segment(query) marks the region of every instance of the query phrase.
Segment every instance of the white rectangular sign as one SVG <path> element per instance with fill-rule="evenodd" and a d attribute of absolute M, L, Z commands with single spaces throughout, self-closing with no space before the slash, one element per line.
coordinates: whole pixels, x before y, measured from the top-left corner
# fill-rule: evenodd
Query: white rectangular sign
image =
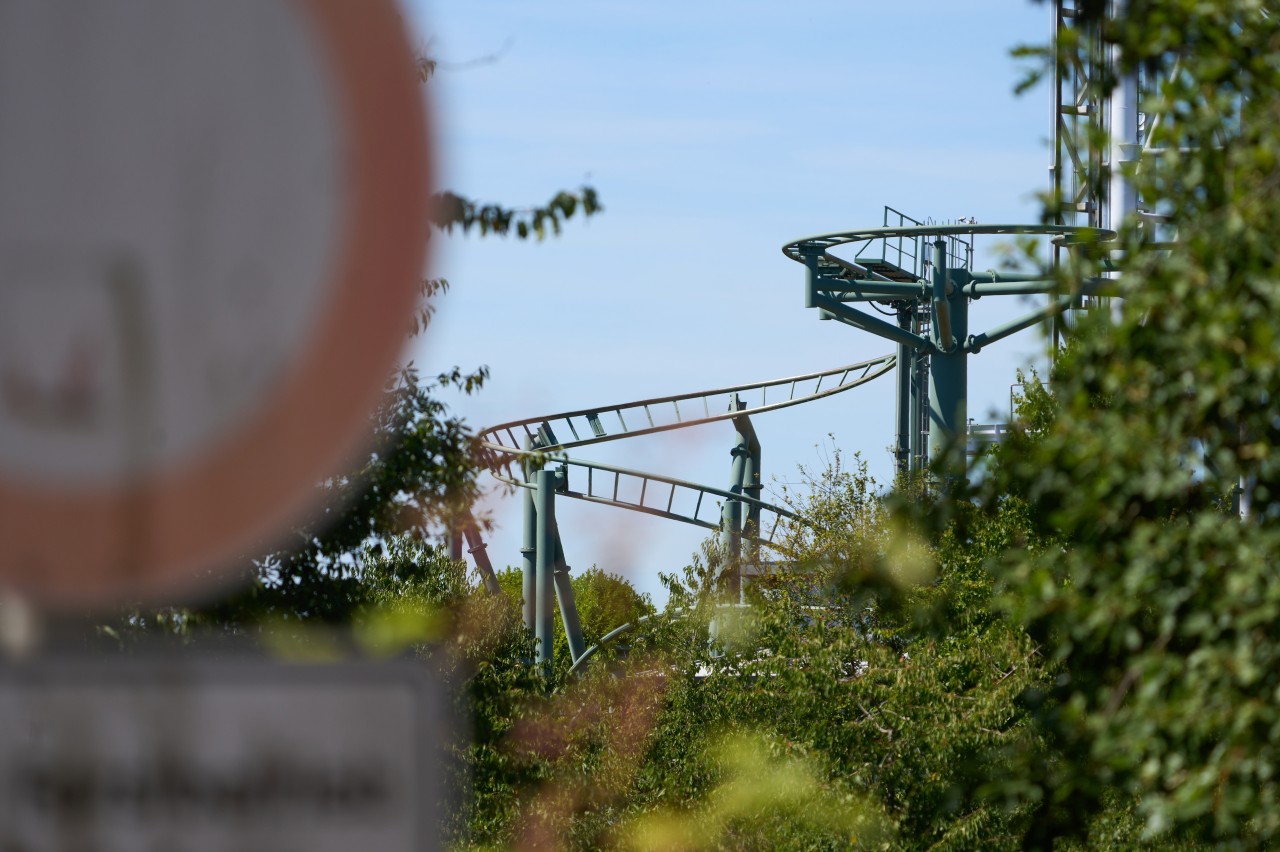
<path fill-rule="evenodd" d="M 251 659 L 195 660 L 166 656 L 158 659 L 100 658 L 0 668 L 0 850 L 74 850 L 86 852 L 351 852 L 416 852 L 437 847 L 444 706 L 439 686 L 409 665 L 296 666 Z"/>

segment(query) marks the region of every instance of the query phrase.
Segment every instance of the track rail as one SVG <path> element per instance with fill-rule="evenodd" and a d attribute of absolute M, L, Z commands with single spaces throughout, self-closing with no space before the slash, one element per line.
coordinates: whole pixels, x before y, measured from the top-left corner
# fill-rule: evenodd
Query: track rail
<path fill-rule="evenodd" d="M 721 509 L 726 501 L 738 502 L 759 518 L 755 537 L 762 546 L 776 547 L 775 540 L 784 520 L 795 518 L 793 512 L 744 494 L 664 476 L 558 455 L 561 450 L 706 424 L 776 410 L 833 396 L 878 378 L 896 367 L 896 355 L 891 354 L 835 368 L 773 380 L 578 410 L 507 422 L 480 431 L 480 445 L 491 454 L 491 473 L 502 482 L 521 488 L 534 487 L 512 471 L 513 464 L 526 457 L 556 463 L 579 472 L 568 479 L 563 496 L 616 507 L 714 530 L 721 527 Z M 474 519 L 464 522 L 464 531 L 486 589 L 494 592 L 498 585 Z M 532 452 L 522 447 L 526 440 L 535 448 Z"/>
<path fill-rule="evenodd" d="M 896 355 L 889 355 L 828 370 L 774 380 L 572 411 L 504 423 L 483 430 L 479 436 L 484 448 L 499 453 L 520 453 L 526 438 L 535 441 L 540 450 L 566 449 L 715 422 L 739 416 L 767 412 L 828 397 L 866 383 L 891 370 L 896 365 Z"/>
<path fill-rule="evenodd" d="M 751 543 L 751 560 L 758 559 L 758 546 L 779 550 L 779 531 L 798 516 L 748 493 L 743 457 L 735 460 L 734 475 L 739 480 L 733 491 L 625 468 L 563 456 L 563 450 L 644 435 L 741 418 L 737 426 L 751 437 L 744 452 L 759 452 L 749 416 L 829 397 L 879 378 L 898 365 L 895 354 L 827 370 L 752 384 L 738 385 L 512 421 L 482 430 L 478 443 L 489 456 L 488 465 L 494 477 L 517 488 L 546 488 L 548 480 L 541 473 L 536 487 L 528 471 L 555 463 L 562 470 L 553 478 L 556 494 L 746 537 Z M 553 577 L 562 618 L 573 649 L 575 635 L 581 645 L 580 629 L 557 531 L 552 528 L 559 565 Z M 463 530 L 486 588 L 491 594 L 500 590 L 474 518 L 466 518 Z M 526 585 L 525 626 L 534 630 L 535 619 L 544 618 L 545 590 L 536 591 L 531 606 Z M 572 652 L 577 655 L 573 670 L 578 672 L 601 646 Z M 536 621 L 539 642 L 548 642 L 545 622 Z M 630 629 L 630 624 L 610 633 L 601 645 Z M 539 578 L 544 570 L 542 549 L 537 551 Z M 542 542 L 547 530 L 538 526 L 537 539 Z M 547 649 L 540 645 L 539 660 L 550 655 Z M 735 512 L 745 509 L 745 525 Z M 546 500 L 548 495 L 536 493 L 535 500 Z"/>
<path fill-rule="evenodd" d="M 714 530 L 720 527 L 720 501 L 736 501 L 760 510 L 759 543 L 774 548 L 774 540 L 783 520 L 795 518 L 794 513 L 747 495 L 664 476 L 599 463 L 573 459 L 555 459 L 554 462 L 582 473 L 568 477 L 567 487 L 558 494 L 592 502 L 614 506 Z M 517 487 L 532 488 L 531 484 L 514 477 L 496 474 L 501 480 Z"/>

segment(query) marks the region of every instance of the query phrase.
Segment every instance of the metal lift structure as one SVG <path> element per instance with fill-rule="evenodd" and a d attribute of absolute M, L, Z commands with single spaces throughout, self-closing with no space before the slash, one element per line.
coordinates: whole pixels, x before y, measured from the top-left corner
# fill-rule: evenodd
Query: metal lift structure
<path fill-rule="evenodd" d="M 1105 70 L 1119 68 L 1118 58 L 1104 51 L 1099 30 L 1076 31 L 1080 0 L 1053 0 L 1054 42 L 1077 44 L 1075 60 L 1059 67 L 1054 79 L 1050 188 L 1058 204 L 1053 222 L 1032 225 L 924 224 L 888 207 L 880 227 L 826 233 L 786 243 L 783 254 L 805 267 L 804 304 L 819 315 L 895 343 L 896 351 L 868 361 L 794 377 L 527 418 L 483 429 L 480 439 L 497 479 L 523 490 L 523 620 L 536 639 L 537 662 L 548 666 L 552 657 L 553 618 L 557 604 L 576 671 L 598 650 L 585 647 L 555 509 L 557 498 L 571 498 L 660 517 L 717 532 L 727 558 L 722 578 L 727 599 L 739 602 L 744 576 L 762 571 L 761 549 L 773 547 L 782 522 L 795 520 L 792 512 L 761 500 L 761 448 L 750 418 L 775 410 L 818 401 L 854 389 L 897 369 L 894 458 L 901 473 L 964 476 L 971 433 L 966 413 L 969 357 L 1020 331 L 1048 322 L 1056 343 L 1068 312 L 1096 305 L 1109 280 L 1099 278 L 1080 293 L 1058 295 L 1052 274 L 1008 275 L 972 269 L 976 236 L 1039 235 L 1051 239 L 1055 265 L 1082 242 L 1114 239 L 1116 227 L 1133 215 L 1159 218 L 1139 208 L 1126 168 L 1142 154 L 1138 77 L 1124 78 L 1106 95 L 1099 84 Z M 734 426 L 729 484 L 725 489 L 565 456 L 567 451 L 638 436 L 702 426 L 723 421 Z M 970 303 L 982 297 L 1048 295 L 1048 303 L 1014 320 L 977 333 L 969 327 Z M 499 592 L 495 575 L 476 524 L 467 522 L 462 530 L 487 590 Z M 606 643 L 632 627 L 624 624 L 603 639 Z M 1124 0 L 1113 0 L 1112 15 L 1124 14 Z"/>

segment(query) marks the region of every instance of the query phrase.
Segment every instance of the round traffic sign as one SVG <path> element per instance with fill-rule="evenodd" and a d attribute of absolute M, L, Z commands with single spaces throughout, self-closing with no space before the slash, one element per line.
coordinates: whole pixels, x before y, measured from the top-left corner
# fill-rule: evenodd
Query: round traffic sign
<path fill-rule="evenodd" d="M 250 553 L 303 511 L 320 481 L 353 456 L 405 336 L 424 262 L 429 174 L 423 96 L 401 20 L 390 0 L 135 0 L 129 3 L 85 4 L 71 0 L 0 0 L 0 586 L 49 604 L 80 604 L 162 597 L 216 580 L 218 566 Z"/>

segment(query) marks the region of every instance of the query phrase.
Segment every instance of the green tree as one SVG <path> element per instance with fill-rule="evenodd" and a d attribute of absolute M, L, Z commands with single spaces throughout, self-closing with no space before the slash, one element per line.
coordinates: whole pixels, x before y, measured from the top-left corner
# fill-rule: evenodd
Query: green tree
<path fill-rule="evenodd" d="M 1280 702 L 1280 596 L 1274 567 L 1280 536 L 1273 500 L 1280 482 L 1280 456 L 1275 451 L 1275 402 L 1280 391 L 1280 290 L 1275 235 L 1280 229 L 1280 64 L 1280 17 L 1266 4 L 1236 0 L 1208 4 L 1186 0 L 1132 0 L 1127 17 L 1104 25 L 1104 41 L 1120 46 L 1127 68 L 1161 73 L 1165 80 L 1145 107 L 1152 148 L 1134 175 L 1143 197 L 1157 204 L 1177 238 L 1157 248 L 1148 244 L 1153 226 L 1126 222 L 1111 261 L 1119 272 L 1117 309 L 1088 316 L 1053 370 L 1051 408 L 1037 432 L 1016 436 L 976 495 L 989 514 L 1015 500 L 1024 502 L 1032 534 L 1060 545 L 1032 552 L 1012 547 L 993 562 L 1009 608 L 1060 670 L 1050 688 L 1025 695 L 1055 754 L 1026 777 L 1039 802 L 1031 840 L 1042 843 L 1089 826 L 1088 817 L 1116 804 L 1130 809 L 1140 837 L 1251 845 L 1270 844 L 1280 826 Z M 1063 269 L 1063 288 L 1075 288 L 1097 271 L 1098 257 Z"/>
<path fill-rule="evenodd" d="M 648 848 L 846 848 L 853 836 L 860 844 L 895 848 L 1017 846 L 1029 825 L 1033 804 L 1008 774 L 1010 766 L 1045 758 L 1048 749 L 1017 700 L 1026 690 L 1046 687 L 1044 660 L 1027 635 L 999 614 L 985 560 L 1016 542 L 1029 547 L 1023 506 L 1011 502 L 996 518 L 971 510 L 930 528 L 941 505 L 902 504 L 881 494 L 859 459 L 847 467 L 837 452 L 829 469 L 810 479 L 810 490 L 792 503 L 801 518 L 786 538 L 786 569 L 750 586 L 751 609 L 720 606 L 716 581 L 722 555 L 713 546 L 679 578 L 669 577 L 672 606 L 651 630 L 667 672 L 663 705 L 625 798 L 575 821 L 572 829 L 590 845 L 604 838 Z M 751 800 L 743 801 L 741 765 L 755 766 Z M 737 757 L 726 758 L 725 743 L 734 743 Z"/>

